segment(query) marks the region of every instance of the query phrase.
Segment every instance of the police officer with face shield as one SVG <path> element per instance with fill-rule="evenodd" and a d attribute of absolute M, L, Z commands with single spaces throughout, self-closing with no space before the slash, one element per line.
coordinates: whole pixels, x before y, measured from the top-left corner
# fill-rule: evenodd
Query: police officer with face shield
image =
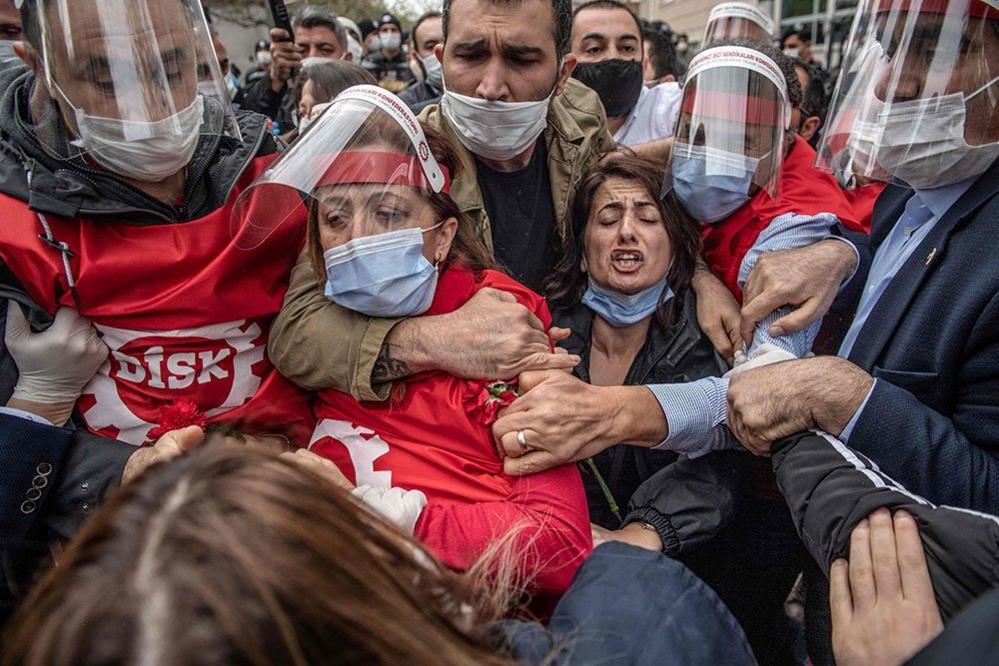
<path fill-rule="evenodd" d="M 73 534 L 78 519 L 123 478 L 200 440 L 185 439 L 181 445 L 135 448 L 155 441 L 167 430 L 224 416 L 256 429 L 290 434 L 291 416 L 279 416 L 277 410 L 308 411 L 300 395 L 273 370 L 264 355 L 269 320 L 280 307 L 288 273 L 303 237 L 299 231 L 279 233 L 255 254 L 235 249 L 226 204 L 275 158 L 275 146 L 264 116 L 232 112 L 200 2 L 193 0 L 26 0 L 20 8 L 26 40 L 15 49 L 28 66 L 2 72 L 0 176 L 0 208 L 5 221 L 0 236 L 0 293 L 6 321 L 0 380 L 5 406 L 0 414 L 0 547 L 6 580 L 23 542 Z M 199 84 L 199 65 L 210 74 Z"/>

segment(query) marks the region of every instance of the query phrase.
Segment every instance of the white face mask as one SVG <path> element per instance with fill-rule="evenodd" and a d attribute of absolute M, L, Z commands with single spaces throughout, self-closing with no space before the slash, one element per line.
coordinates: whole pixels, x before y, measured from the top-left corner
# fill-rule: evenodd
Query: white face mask
<path fill-rule="evenodd" d="M 260 67 L 266 67 L 270 65 L 272 58 L 270 51 L 266 50 L 262 50 L 256 52 L 256 59 Z"/>
<path fill-rule="evenodd" d="M 380 36 L 380 47 L 386 50 L 393 51 L 399 49 L 401 42 L 401 35 L 398 33 L 387 33 Z"/>
<path fill-rule="evenodd" d="M 63 93 L 63 97 L 74 110 L 79 136 L 73 144 L 82 148 L 101 166 L 121 176 L 146 182 L 159 182 L 183 169 L 190 161 L 198 144 L 204 109 L 204 97 L 198 94 L 192 104 L 175 114 L 155 122 L 129 121 L 87 115 L 82 108 L 73 107 Z"/>
<path fill-rule="evenodd" d="M 549 106 L 554 90 L 541 100 L 524 102 L 491 101 L 462 95 L 450 91 L 442 80 L 443 94 L 440 105 L 443 114 L 455 129 L 462 144 L 475 155 L 488 159 L 499 160 L 509 160 L 523 153 L 535 142 L 546 126 Z M 560 61 L 558 71 L 562 71 Z"/>
<path fill-rule="evenodd" d="M 352 62 L 360 66 L 363 58 L 363 47 L 353 36 L 349 35 L 347 37 L 347 52 L 351 53 L 353 58 Z"/>
<path fill-rule="evenodd" d="M 966 103 L 998 81 L 997 77 L 969 95 L 958 92 L 933 98 L 894 103 L 879 112 L 879 123 L 882 128 L 877 147 L 876 157 L 878 164 L 894 177 L 917 189 L 928 189 L 952 184 L 984 173 L 999 156 L 999 142 L 974 146 L 968 145 L 964 138 L 966 115 Z"/>
<path fill-rule="evenodd" d="M 218 90 L 214 81 L 199 81 L 197 84 L 198 93 L 203 96 L 212 97 L 218 97 Z"/>
<path fill-rule="evenodd" d="M 325 65 L 335 59 L 319 56 L 305 57 L 301 62 L 301 68 L 308 68 Z"/>
<path fill-rule="evenodd" d="M 433 52 L 429 56 L 419 59 L 426 74 L 425 82 L 440 91 L 443 87 L 442 65 Z"/>
<path fill-rule="evenodd" d="M 799 48 L 795 47 L 796 48 L 787 48 L 783 49 L 783 54 L 791 58 L 796 58 L 800 57 L 800 52 Z"/>
<path fill-rule="evenodd" d="M 310 110 L 307 115 L 300 118 L 298 124 L 300 137 L 306 130 L 332 103 L 328 102 L 314 105 Z"/>

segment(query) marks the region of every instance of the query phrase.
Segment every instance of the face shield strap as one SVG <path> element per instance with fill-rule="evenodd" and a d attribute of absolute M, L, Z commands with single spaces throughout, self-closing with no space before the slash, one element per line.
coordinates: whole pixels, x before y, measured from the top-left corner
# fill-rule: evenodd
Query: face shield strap
<path fill-rule="evenodd" d="M 376 86 L 370 85 L 362 85 L 350 88 L 336 97 L 330 108 L 352 100 L 366 102 L 382 110 L 395 120 L 406 133 L 415 149 L 416 156 L 431 191 L 438 193 L 449 190 L 449 178 L 442 167 L 438 163 L 431 152 L 422 129 L 416 117 L 409 108 L 394 95 Z M 401 160 L 412 160 L 411 156 L 401 156 L 393 154 L 394 165 L 398 166 Z M 335 163 L 330 170 L 337 169 Z"/>
<path fill-rule="evenodd" d="M 764 54 L 752 49 L 743 47 L 726 47 L 710 48 L 698 54 L 691 62 L 687 76 L 687 81 L 692 81 L 697 75 L 710 70 L 723 67 L 732 67 L 744 69 L 760 74 L 772 82 L 778 90 L 783 106 L 783 118 L 786 124 L 785 130 L 790 128 L 791 118 L 791 106 L 789 101 L 786 83 L 782 72 L 773 60 Z"/>
<path fill-rule="evenodd" d="M 727 18 L 732 19 L 743 19 L 751 22 L 757 25 L 767 33 L 772 35 L 774 31 L 774 26 L 772 20 L 756 7 L 740 2 L 729 2 L 720 4 L 711 9 L 706 26 L 710 26 L 714 21 Z"/>

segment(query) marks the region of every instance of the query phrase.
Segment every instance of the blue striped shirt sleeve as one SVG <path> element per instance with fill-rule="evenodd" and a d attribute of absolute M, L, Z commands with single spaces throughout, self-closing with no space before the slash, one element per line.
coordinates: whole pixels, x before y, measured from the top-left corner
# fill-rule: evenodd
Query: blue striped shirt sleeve
<path fill-rule="evenodd" d="M 826 213 L 810 216 L 789 213 L 774 219 L 762 232 L 754 245 L 745 256 L 740 266 L 739 285 L 743 289 L 761 254 L 801 248 L 829 238 L 835 238 L 846 243 L 856 250 L 848 240 L 834 236 L 829 232 L 840 222 L 834 214 Z M 786 306 L 777 309 L 757 324 L 750 353 L 763 344 L 772 344 L 801 358 L 809 353 L 821 326 L 821 320 L 813 323 L 801 331 L 780 337 L 769 335 L 768 328 L 777 320 L 793 311 L 793 307 Z"/>
<path fill-rule="evenodd" d="M 647 386 L 662 407 L 668 426 L 668 437 L 653 449 L 668 450 L 692 457 L 697 457 L 718 449 L 739 447 L 738 443 L 725 425 L 727 399 L 728 379 L 711 377 L 685 383 L 653 385 Z"/>

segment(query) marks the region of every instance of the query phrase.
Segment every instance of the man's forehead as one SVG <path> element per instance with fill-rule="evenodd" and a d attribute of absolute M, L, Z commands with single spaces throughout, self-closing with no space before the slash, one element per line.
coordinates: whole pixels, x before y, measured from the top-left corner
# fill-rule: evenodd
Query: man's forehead
<path fill-rule="evenodd" d="M 47 4 L 51 8 L 46 16 L 49 34 L 48 47 L 73 59 L 90 55 L 106 55 L 110 53 L 133 55 L 147 45 L 156 44 L 159 50 L 188 49 L 193 47 L 194 36 L 187 21 L 179 17 L 182 5 L 181 0 L 149 0 L 145 12 L 132 12 L 134 3 L 109 2 L 99 8 L 93 0 L 65 0 Z M 144 15 L 146 20 L 138 21 L 134 17 Z"/>
<path fill-rule="evenodd" d="M 154 49 L 160 52 L 180 50 L 186 52 L 194 49 L 194 39 L 190 31 L 178 26 L 165 25 L 161 31 L 158 26 L 155 33 L 147 30 L 117 31 L 108 34 L 97 28 L 82 30 L 73 30 L 72 39 L 56 44 L 56 51 L 75 61 L 91 56 L 129 58 L 145 56 Z"/>
<path fill-rule="evenodd" d="M 419 24 L 417 38 L 420 40 L 435 38 L 440 39 L 442 36 L 442 17 L 432 17 L 425 20 Z"/>
<path fill-rule="evenodd" d="M 587 8 L 577 13 L 574 19 L 573 28 L 573 39 L 582 39 L 591 34 L 598 34 L 610 39 L 616 39 L 626 36 L 631 36 L 637 39 L 641 39 L 638 27 L 630 13 L 623 9 L 611 8 Z"/>
<path fill-rule="evenodd" d="M 729 133 L 753 135 L 762 132 L 770 133 L 774 132 L 776 125 L 771 123 L 753 123 L 742 120 L 736 120 L 723 118 L 711 115 L 710 113 L 697 113 L 697 120 L 702 126 L 705 121 L 710 121 L 710 130 L 720 133 Z M 682 119 L 685 123 L 690 124 L 694 114 L 689 111 L 684 111 L 682 115 Z"/>
<path fill-rule="evenodd" d="M 471 42 L 483 39 L 489 40 L 498 33 L 503 43 L 522 46 L 541 47 L 554 46 L 555 23 L 553 6 L 550 0 L 461 0 L 452 4 L 448 41 L 459 43 Z"/>
<path fill-rule="evenodd" d="M 296 29 L 295 39 L 297 43 L 306 41 L 318 43 L 327 42 L 331 43 L 336 41 L 336 35 L 334 31 L 327 26 L 314 26 L 309 28 L 301 27 Z"/>
<path fill-rule="evenodd" d="M 166 31 L 176 25 L 188 25 L 184 18 L 186 3 L 182 0 L 146 0 L 142 1 L 118 0 L 107 2 L 103 0 L 61 0 L 45 4 L 45 20 L 52 29 L 58 29 L 74 35 L 90 32 L 113 36 L 127 36 L 139 34 L 148 30 L 150 26 L 155 26 L 157 33 Z"/>

